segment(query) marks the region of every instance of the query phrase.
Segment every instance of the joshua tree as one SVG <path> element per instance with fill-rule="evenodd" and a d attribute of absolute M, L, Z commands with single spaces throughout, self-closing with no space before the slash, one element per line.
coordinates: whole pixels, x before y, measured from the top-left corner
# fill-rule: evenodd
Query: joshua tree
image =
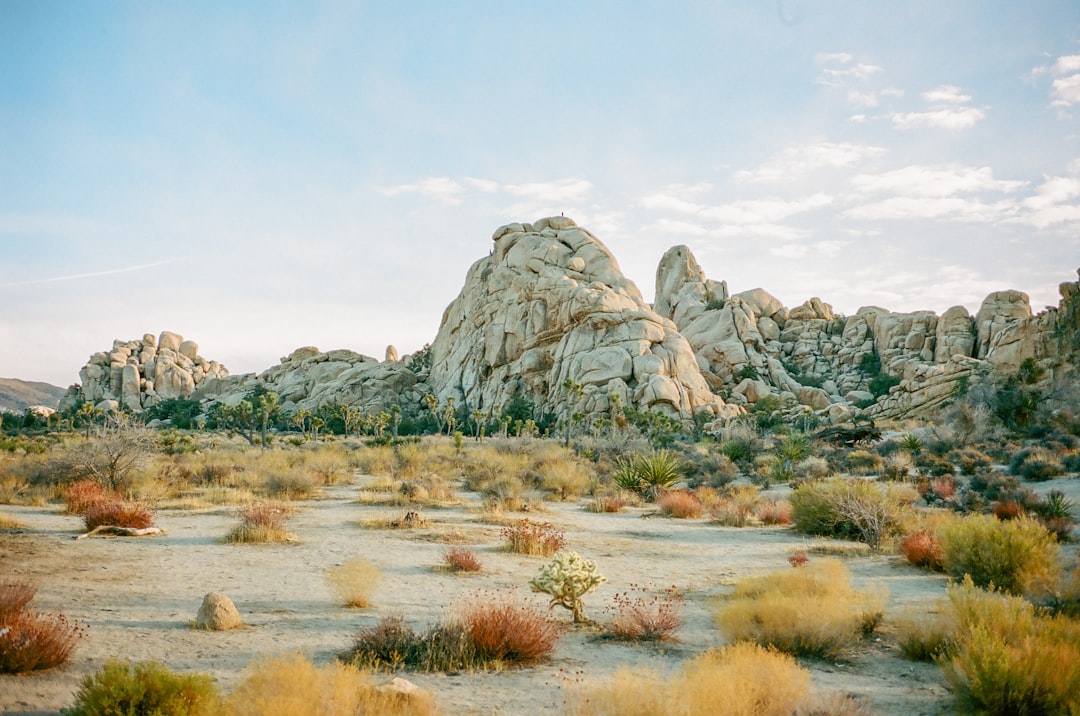
<path fill-rule="evenodd" d="M 566 415 L 564 423 L 564 446 L 569 446 L 571 437 L 572 427 L 576 422 L 580 422 L 585 416 L 574 412 L 579 400 L 584 396 L 584 386 L 568 376 L 564 381 L 562 385 L 566 396 Z M 574 421 L 579 414 L 581 417 Z"/>
<path fill-rule="evenodd" d="M 260 431 L 261 443 L 264 448 L 268 445 L 267 438 L 267 430 L 270 418 L 278 412 L 279 398 L 279 394 L 269 391 L 258 395 L 258 408 L 257 412 L 260 426 Z"/>

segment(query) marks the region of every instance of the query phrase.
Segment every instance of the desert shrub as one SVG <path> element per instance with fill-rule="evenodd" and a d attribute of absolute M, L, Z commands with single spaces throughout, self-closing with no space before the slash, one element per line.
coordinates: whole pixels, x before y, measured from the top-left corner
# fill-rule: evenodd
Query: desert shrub
<path fill-rule="evenodd" d="M 682 614 L 683 594 L 674 586 L 650 596 L 646 589 L 632 584 L 627 591 L 618 593 L 613 597 L 611 605 L 604 610 L 612 616 L 607 628 L 608 634 L 617 639 L 636 641 L 659 641 L 672 639 L 674 631 L 682 624 Z"/>
<path fill-rule="evenodd" d="M 100 484 L 92 480 L 80 480 L 66 486 L 63 490 L 63 499 L 65 503 L 65 511 L 69 514 L 81 515 L 90 507 L 97 502 L 107 499 L 109 495 Z"/>
<path fill-rule="evenodd" d="M 456 622 L 448 624 L 436 624 L 423 633 L 418 633 L 404 622 L 400 616 L 385 616 L 374 626 L 362 630 L 355 636 L 352 647 L 340 657 L 346 662 L 360 668 L 391 671 L 406 668 L 424 671 L 448 671 L 480 667 L 479 661 L 463 624 Z"/>
<path fill-rule="evenodd" d="M 17 580 L 0 581 L 0 673 L 21 673 L 52 668 L 65 662 L 76 644 L 84 633 L 82 628 L 62 615 L 36 613 L 29 607 L 38 589 L 32 582 Z"/>
<path fill-rule="evenodd" d="M 33 599 L 37 591 L 37 586 L 30 582 L 14 580 L 0 582 L 0 624 L 4 623 L 6 619 L 11 618 L 23 611 Z"/>
<path fill-rule="evenodd" d="M 451 570 L 459 572 L 478 572 L 482 570 L 482 564 L 474 551 L 466 549 L 454 547 L 447 550 L 443 555 L 444 562 Z"/>
<path fill-rule="evenodd" d="M 566 544 L 565 533 L 546 522 L 538 522 L 527 519 L 522 519 L 513 524 L 502 529 L 501 534 L 503 538 L 507 540 L 507 547 L 510 552 L 532 556 L 550 556 L 560 551 Z"/>
<path fill-rule="evenodd" d="M 994 586 L 1009 593 L 1020 594 L 1026 591 L 1044 588 L 1054 582 L 1058 574 L 1058 546 L 1052 535 L 1038 521 L 1023 517 L 1014 520 L 1002 521 L 988 515 L 968 515 L 959 520 L 942 525 L 937 535 L 941 543 L 944 572 L 958 580 L 967 575 L 980 587 Z"/>
<path fill-rule="evenodd" d="M 543 462 L 538 468 L 540 484 L 541 488 L 556 495 L 560 500 L 568 500 L 575 499 L 588 490 L 595 477 L 591 469 L 579 461 L 565 458 Z"/>
<path fill-rule="evenodd" d="M 633 494 L 621 489 L 608 489 L 604 490 L 599 490 L 593 494 L 592 500 L 586 505 L 586 509 L 591 512 L 598 513 L 617 513 L 621 511 L 623 507 L 631 503 Z"/>
<path fill-rule="evenodd" d="M 240 512 L 241 523 L 226 536 L 224 541 L 230 543 L 262 543 L 287 541 L 292 538 L 285 528 L 290 513 L 289 509 L 281 505 L 272 503 L 260 502 L 245 506 Z"/>
<path fill-rule="evenodd" d="M 791 495 L 792 516 L 796 529 L 807 534 L 855 539 L 876 548 L 885 539 L 901 531 L 910 511 L 909 496 L 903 489 L 893 485 L 883 485 L 870 481 L 846 479 L 838 477 L 819 482 L 802 484 Z"/>
<path fill-rule="evenodd" d="M 110 659 L 99 671 L 84 677 L 76 694 L 76 706 L 67 713 L 71 716 L 92 716 L 142 714 L 166 716 L 212 716 L 219 713 L 220 696 L 212 678 L 206 674 L 179 674 L 154 661 L 132 664 Z"/>
<path fill-rule="evenodd" d="M 761 503 L 761 498 L 757 488 L 753 485 L 740 485 L 738 486 L 730 486 L 721 497 L 709 506 L 710 517 L 713 521 L 724 526 L 743 527 L 750 523 L 755 515 L 755 511 Z"/>
<path fill-rule="evenodd" d="M 432 716 L 437 712 L 430 696 L 423 693 L 406 694 L 380 690 L 372 682 L 369 676 L 352 665 L 337 663 L 316 667 L 299 654 L 258 661 L 251 666 L 245 678 L 226 700 L 222 711 L 224 716 L 355 716 L 361 714 L 376 714 L 380 716 Z"/>
<path fill-rule="evenodd" d="M 792 461 L 776 453 L 772 453 L 764 455 L 759 455 L 754 462 L 754 470 L 750 475 L 750 479 L 756 484 L 766 489 L 775 483 L 787 484 L 794 481 L 796 477 Z"/>
<path fill-rule="evenodd" d="M 595 562 L 581 558 L 576 552 L 558 552 L 548 564 L 542 567 L 536 577 L 530 580 L 529 585 L 533 592 L 544 593 L 551 597 L 550 607 L 560 606 L 572 611 L 574 624 L 584 622 L 584 596 L 595 589 L 606 580 L 598 571 Z"/>
<path fill-rule="evenodd" d="M 920 474 L 924 476 L 940 476 L 953 474 L 955 470 L 954 466 L 950 460 L 943 456 L 932 452 L 924 452 L 915 458 L 915 464 L 918 469 Z"/>
<path fill-rule="evenodd" d="M 561 627 L 546 614 L 525 602 L 521 602 L 511 596 L 480 594 L 467 601 L 456 609 L 457 618 L 465 625 L 466 633 L 480 661 L 486 664 L 507 663 L 532 663 L 546 658 L 553 652 L 561 633 Z"/>
<path fill-rule="evenodd" d="M 1058 457 L 1053 453 L 1043 448 L 1026 448 L 1016 453 L 1009 462 L 1009 469 L 1011 474 L 1019 476 L 1028 481 L 1044 481 L 1064 474 L 1065 470 L 1064 466 Z"/>
<path fill-rule="evenodd" d="M 703 456 L 692 455 L 684 461 L 687 485 L 692 488 L 703 486 L 718 488 L 726 486 L 735 480 L 739 474 L 739 470 L 735 463 L 726 455 L 720 452 L 710 452 Z"/>
<path fill-rule="evenodd" d="M 947 602 L 939 605 L 933 610 L 929 612 L 923 609 L 916 611 L 911 609 L 893 619 L 897 643 L 904 657 L 910 660 L 928 662 L 946 656 L 953 647 L 957 636 L 957 623 L 951 606 Z"/>
<path fill-rule="evenodd" d="M 652 673 L 621 670 L 606 684 L 582 690 L 573 697 L 569 712 L 575 716 L 675 716 L 719 713 L 719 704 L 725 716 L 791 716 L 805 702 L 810 680 L 809 672 L 802 668 L 789 655 L 748 643 L 740 643 L 703 653 L 688 661 L 680 672 L 666 681 Z"/>
<path fill-rule="evenodd" d="M 153 523 L 154 512 L 143 503 L 115 498 L 107 498 L 90 503 L 84 508 L 82 514 L 87 531 L 100 526 L 113 526 L 141 529 L 149 528 Z"/>
<path fill-rule="evenodd" d="M 995 517 L 1002 521 L 1015 519 L 1025 514 L 1024 506 L 1016 501 L 1009 500 L 994 503 L 992 510 Z"/>
<path fill-rule="evenodd" d="M 853 474 L 866 475 L 879 472 L 883 464 L 881 456 L 874 452 L 866 450 L 854 450 L 847 455 L 846 462 L 848 468 Z"/>
<path fill-rule="evenodd" d="M 989 470 L 992 464 L 991 458 L 984 453 L 974 448 L 965 448 L 950 453 L 948 459 L 960 468 L 961 474 L 966 475 L 973 475 L 980 472 Z"/>
<path fill-rule="evenodd" d="M 748 464 L 753 462 L 757 455 L 760 449 L 758 442 L 750 436 L 743 437 L 733 437 L 720 443 L 720 452 L 736 464 Z"/>
<path fill-rule="evenodd" d="M 674 490 L 665 493 L 658 498 L 656 503 L 662 513 L 668 517 L 681 518 L 699 518 L 703 511 L 703 504 L 693 493 L 682 490 Z"/>
<path fill-rule="evenodd" d="M 812 481 L 826 477 L 832 472 L 828 462 L 825 458 L 816 456 L 809 456 L 794 463 L 791 469 L 794 475 L 795 480 L 800 482 L 805 481 Z"/>
<path fill-rule="evenodd" d="M 314 476 L 302 470 L 296 469 L 280 469 L 272 471 L 265 479 L 264 486 L 265 494 L 272 499 L 287 500 L 302 500 L 311 498 L 314 494 L 317 485 Z"/>
<path fill-rule="evenodd" d="M 788 525 L 792 523 L 792 508 L 791 503 L 786 500 L 777 500 L 769 499 L 760 502 L 755 511 L 756 518 L 764 525 Z"/>
<path fill-rule="evenodd" d="M 1062 490 L 1049 490 L 1040 502 L 1032 506 L 1031 511 L 1060 542 L 1070 541 L 1072 528 L 1076 522 L 1076 518 L 1073 516 L 1076 505 L 1075 501 L 1066 497 Z"/>
<path fill-rule="evenodd" d="M 381 578 L 381 572 L 373 563 L 362 557 L 355 557 L 331 569 L 327 575 L 327 579 L 333 591 L 346 606 L 364 608 L 371 605 L 371 597 Z"/>
<path fill-rule="evenodd" d="M 1003 716 L 1007 714 L 1072 714 L 1080 712 L 1080 624 L 1062 617 L 1054 618 L 1039 617 L 1030 603 L 1021 598 L 986 592 L 977 588 L 969 579 L 961 584 L 950 586 L 947 593 L 959 624 L 955 647 L 950 654 L 939 658 L 946 680 L 954 694 L 961 710 Z"/>
<path fill-rule="evenodd" d="M 735 584 L 733 593 L 716 612 L 716 621 L 727 636 L 734 640 L 747 640 L 799 656 L 836 658 L 875 629 L 882 616 L 883 595 L 872 591 L 853 589 L 850 584 L 850 574 L 839 560 L 831 558 L 813 561 L 801 567 L 741 580 Z"/>
<path fill-rule="evenodd" d="M 902 452 L 898 452 L 884 457 L 881 472 L 881 477 L 890 480 L 901 480 L 908 477 L 912 463 L 910 456 L 906 453 Z"/>
<path fill-rule="evenodd" d="M 943 571 L 943 565 L 942 548 L 940 542 L 933 533 L 927 530 L 918 530 L 907 535 L 900 543 L 899 547 L 901 552 L 909 563 L 915 566 L 922 567 L 935 571 Z"/>

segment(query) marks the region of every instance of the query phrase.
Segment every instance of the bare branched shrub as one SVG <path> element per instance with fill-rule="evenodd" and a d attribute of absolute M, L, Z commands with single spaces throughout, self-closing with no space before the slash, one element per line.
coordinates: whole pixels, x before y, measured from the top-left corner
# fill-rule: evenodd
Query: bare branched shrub
<path fill-rule="evenodd" d="M 701 502 L 692 492 L 681 490 L 673 490 L 663 493 L 656 501 L 656 505 L 664 515 L 675 518 L 699 518 L 703 512 L 703 506 Z"/>
<path fill-rule="evenodd" d="M 35 612 L 30 605 L 37 591 L 36 585 L 23 581 L 6 581 L 0 584 L 0 673 L 15 674 L 52 668 L 64 663 L 80 638 L 84 637 L 84 629 L 76 622 L 69 620 L 62 614 L 44 614 Z"/>
<path fill-rule="evenodd" d="M 526 602 L 522 602 L 510 595 L 478 594 L 456 608 L 457 617 L 465 624 L 468 635 L 480 659 L 488 663 L 531 663 L 546 658 L 553 652 L 562 632 L 562 627 L 545 612 Z"/>
<path fill-rule="evenodd" d="M 672 639 L 674 631 L 682 624 L 683 593 L 673 586 L 659 593 L 650 594 L 646 589 L 632 584 L 627 591 L 616 594 L 613 598 L 613 604 L 605 609 L 612 616 L 607 630 L 614 638 L 636 641 L 659 641 Z"/>
<path fill-rule="evenodd" d="M 502 537 L 507 540 L 507 548 L 514 553 L 535 556 L 551 556 L 562 549 L 566 544 L 565 533 L 546 522 L 537 522 L 527 519 L 523 519 L 501 530 Z"/>
<path fill-rule="evenodd" d="M 92 530 L 100 526 L 113 526 L 140 529 L 144 529 L 152 526 L 155 512 L 144 503 L 114 498 L 107 498 L 93 502 L 85 507 L 82 512 L 83 519 L 87 530 Z"/>
<path fill-rule="evenodd" d="M 241 523 L 225 537 L 225 542 L 232 543 L 260 543 L 289 541 L 293 537 L 284 529 L 291 511 L 281 504 L 262 502 L 250 504 L 242 509 L 240 513 Z"/>

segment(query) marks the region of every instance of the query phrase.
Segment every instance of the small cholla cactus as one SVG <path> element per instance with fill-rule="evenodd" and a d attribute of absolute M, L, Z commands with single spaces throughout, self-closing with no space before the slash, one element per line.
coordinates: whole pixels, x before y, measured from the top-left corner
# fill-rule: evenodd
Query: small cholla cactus
<path fill-rule="evenodd" d="M 598 573 L 595 562 L 581 558 L 577 553 L 564 551 L 556 554 L 550 563 L 542 567 L 538 575 L 529 582 L 532 591 L 551 595 L 550 607 L 561 606 L 572 611 L 574 624 L 586 621 L 583 612 L 584 606 L 582 597 L 608 580 Z"/>

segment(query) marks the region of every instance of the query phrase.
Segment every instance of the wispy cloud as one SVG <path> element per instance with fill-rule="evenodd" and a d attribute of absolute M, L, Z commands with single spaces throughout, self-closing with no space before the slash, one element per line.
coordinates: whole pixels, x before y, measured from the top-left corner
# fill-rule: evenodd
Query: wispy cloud
<path fill-rule="evenodd" d="M 856 193 L 868 196 L 886 194 L 890 196 L 854 206 L 840 213 L 845 218 L 861 220 L 944 219 L 977 222 L 994 222 L 1015 215 L 1018 209 L 1018 201 L 983 198 L 988 194 L 1011 194 L 1025 187 L 1028 182 L 996 179 L 991 168 L 958 165 L 928 166 L 913 165 L 881 174 L 861 174 L 852 178 L 851 184 Z"/>
<path fill-rule="evenodd" d="M 860 174 L 851 179 L 852 186 L 856 191 L 864 193 L 887 192 L 916 196 L 945 197 L 960 193 L 989 192 L 1013 192 L 1027 185 L 1026 181 L 999 180 L 994 178 L 992 167 L 973 167 L 954 164 L 936 166 L 914 165 L 879 174 Z"/>
<path fill-rule="evenodd" d="M 1061 108 L 1070 107 L 1076 104 L 1080 104 L 1080 55 L 1065 55 L 1057 58 L 1052 64 L 1036 67 L 1031 73 L 1036 76 L 1050 74 L 1054 76 L 1050 88 L 1051 106 Z"/>
<path fill-rule="evenodd" d="M 734 178 L 740 181 L 765 182 L 778 182 L 790 180 L 793 175 L 804 175 L 822 169 L 841 169 L 853 167 L 869 159 L 880 157 L 886 154 L 887 150 L 882 147 L 850 143 L 819 142 L 795 147 L 790 147 L 771 157 L 754 170 L 735 171 Z"/>
<path fill-rule="evenodd" d="M 59 283 L 140 271 L 154 268 L 176 262 L 176 257 L 160 261 L 93 272 L 89 272 L 69 275 L 11 282 L 0 282 L 0 288 L 24 287 L 28 286 Z"/>
<path fill-rule="evenodd" d="M 414 182 L 386 187 L 377 187 L 378 191 L 385 196 L 392 197 L 408 194 L 412 194 L 438 201 L 447 205 L 455 205 L 460 204 L 460 195 L 466 190 L 461 184 L 454 180 L 447 177 L 427 177 Z"/>
<path fill-rule="evenodd" d="M 545 182 L 534 182 L 522 184 L 508 184 L 503 186 L 502 190 L 509 195 L 533 200 L 557 203 L 562 202 L 575 202 L 584 200 L 593 187 L 592 183 L 584 179 L 576 178 L 568 178 Z"/>
<path fill-rule="evenodd" d="M 923 127 L 938 128 L 950 130 L 963 130 L 968 129 L 987 116 L 983 110 L 971 107 L 964 108 L 946 108 L 920 112 L 912 112 L 896 113 L 891 116 L 892 122 L 897 128 L 905 130 Z"/>

